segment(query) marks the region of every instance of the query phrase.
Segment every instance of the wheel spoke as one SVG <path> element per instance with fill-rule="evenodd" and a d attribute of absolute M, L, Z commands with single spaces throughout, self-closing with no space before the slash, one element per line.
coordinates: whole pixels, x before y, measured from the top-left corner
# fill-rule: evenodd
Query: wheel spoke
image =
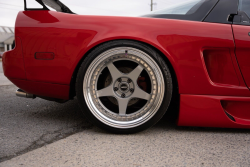
<path fill-rule="evenodd" d="M 126 115 L 126 110 L 128 105 L 129 99 L 127 98 L 121 99 L 123 98 L 119 98 L 118 100 L 119 108 L 119 115 Z"/>
<path fill-rule="evenodd" d="M 138 78 L 142 71 L 143 71 L 143 67 L 140 65 L 138 65 L 133 71 L 128 74 L 128 77 L 132 79 L 134 83 L 137 83 Z"/>
<path fill-rule="evenodd" d="M 149 94 L 138 87 L 135 89 L 135 91 L 132 96 L 133 97 L 141 99 L 149 100 L 150 98 L 150 94 Z"/>
<path fill-rule="evenodd" d="M 122 76 L 122 73 L 116 68 L 112 62 L 107 65 L 107 66 L 112 77 L 113 81 L 113 82 L 117 79 Z"/>
<path fill-rule="evenodd" d="M 114 96 L 112 85 L 111 85 L 107 87 L 97 91 L 97 97 L 113 96 Z"/>

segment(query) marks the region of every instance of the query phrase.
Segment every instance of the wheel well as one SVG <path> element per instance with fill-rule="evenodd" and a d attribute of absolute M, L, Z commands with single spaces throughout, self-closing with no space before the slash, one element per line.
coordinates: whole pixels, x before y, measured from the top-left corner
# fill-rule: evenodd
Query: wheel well
<path fill-rule="evenodd" d="M 164 60 L 169 68 L 173 81 L 173 94 L 171 102 L 169 107 L 170 111 L 175 111 L 179 109 L 179 91 L 178 83 L 176 74 L 172 65 L 168 59 L 160 50 L 153 46 L 147 43 L 139 41 L 134 40 L 130 40 L 133 41 L 139 42 L 155 50 Z M 77 74 L 80 67 L 85 57 L 84 55 L 83 58 L 80 60 L 75 69 L 73 75 L 71 79 L 70 86 L 70 90 L 69 95 L 70 93 L 70 99 L 73 99 L 75 96 L 76 95 L 75 90 L 75 86 Z M 107 42 L 102 43 L 95 46 L 88 51 L 85 55 L 87 55 L 91 52 L 96 48 L 101 45 L 105 43 L 109 42 L 111 41 L 107 41 Z M 174 115 L 170 114 L 173 116 L 175 116 L 176 112 L 173 112 Z M 178 108 L 176 108 L 177 106 Z"/>

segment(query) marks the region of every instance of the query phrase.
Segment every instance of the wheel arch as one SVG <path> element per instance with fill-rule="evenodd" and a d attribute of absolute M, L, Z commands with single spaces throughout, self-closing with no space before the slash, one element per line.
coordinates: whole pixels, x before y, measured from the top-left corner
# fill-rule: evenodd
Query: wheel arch
<path fill-rule="evenodd" d="M 168 65 L 173 81 L 173 96 L 169 107 L 171 108 L 174 107 L 179 106 L 179 86 L 176 71 L 173 66 L 168 57 L 157 47 L 144 41 L 131 39 L 127 39 L 123 38 L 124 39 L 117 39 L 109 40 L 102 42 L 99 43 L 91 47 L 82 57 L 75 68 L 70 82 L 70 89 L 69 96 L 70 94 L 70 99 L 73 99 L 75 96 L 75 86 L 77 74 L 80 67 L 86 56 L 84 55 L 87 55 L 92 52 L 95 48 L 99 47 L 99 46 L 112 41 L 118 41 L 123 40 L 139 42 L 140 43 L 146 45 L 157 52 L 164 60 L 167 65 Z"/>

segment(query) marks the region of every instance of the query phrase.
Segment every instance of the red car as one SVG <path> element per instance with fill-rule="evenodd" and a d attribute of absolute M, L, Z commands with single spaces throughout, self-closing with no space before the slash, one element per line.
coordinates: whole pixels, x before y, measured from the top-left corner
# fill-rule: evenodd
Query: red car
<path fill-rule="evenodd" d="M 34 98 L 38 97 L 59 102 L 64 102 L 72 99 L 76 96 L 83 112 L 98 126 L 106 130 L 116 133 L 134 133 L 150 127 L 160 120 L 167 111 L 170 104 L 179 106 L 178 126 L 187 126 L 241 128 L 250 128 L 250 18 L 250 0 L 190 0 L 174 6 L 139 17 L 88 16 L 75 14 L 67 7 L 58 0 L 35 0 L 42 5 L 42 9 L 32 9 L 26 8 L 18 14 L 15 27 L 15 39 L 16 47 L 11 51 L 3 53 L 3 67 L 5 76 L 21 89 L 17 90 L 17 96 Z M 47 6 L 52 7 L 58 11 L 50 11 Z"/>

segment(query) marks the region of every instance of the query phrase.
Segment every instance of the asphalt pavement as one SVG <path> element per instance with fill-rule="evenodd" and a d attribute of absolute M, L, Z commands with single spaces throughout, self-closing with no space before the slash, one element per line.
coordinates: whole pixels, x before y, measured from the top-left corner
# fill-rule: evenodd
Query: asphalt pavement
<path fill-rule="evenodd" d="M 126 135 L 119 135 L 111 134 L 101 130 L 90 123 L 81 112 L 76 99 L 63 104 L 60 104 L 40 99 L 28 99 L 16 97 L 15 94 L 16 86 L 12 85 L 2 86 L 0 81 L 0 167 L 17 167 L 21 166 L 30 167 L 56 166 L 60 167 L 77 166 L 150 166 L 217 166 L 227 167 L 235 166 L 250 167 L 250 130 L 236 129 L 201 128 L 187 127 L 178 127 L 168 114 L 157 124 L 153 127 L 145 131 L 136 134 Z"/>
<path fill-rule="evenodd" d="M 77 104 L 76 100 L 64 104 L 60 104 L 53 102 L 46 101 L 38 98 L 33 100 L 33 99 L 20 98 L 15 96 L 16 86 L 12 85 L 8 86 L 0 86 L 0 137 L 0 162 L 22 154 L 45 145 L 66 137 L 82 130 L 83 129 L 90 128 L 92 125 L 83 117 Z"/>

